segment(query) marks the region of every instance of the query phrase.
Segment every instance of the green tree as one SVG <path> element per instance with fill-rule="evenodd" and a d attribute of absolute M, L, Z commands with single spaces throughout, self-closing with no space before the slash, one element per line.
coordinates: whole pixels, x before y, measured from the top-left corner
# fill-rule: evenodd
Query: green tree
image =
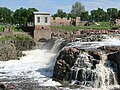
<path fill-rule="evenodd" d="M 64 18 L 62 17 L 67 17 L 67 13 L 65 11 L 64 13 L 62 9 L 58 9 L 56 14 L 52 15 L 54 17 L 59 17 Z"/>
<path fill-rule="evenodd" d="M 118 18 L 118 9 L 114 8 L 108 8 L 107 11 L 107 13 L 109 17 L 109 19 L 113 19 L 111 20 L 113 21 Z"/>
<path fill-rule="evenodd" d="M 0 7 L 0 21 L 3 23 L 12 23 L 12 17 L 13 11 L 12 11 L 9 9 L 5 7 Z"/>
<path fill-rule="evenodd" d="M 120 20 L 120 9 L 118 12 L 118 17 Z"/>
<path fill-rule="evenodd" d="M 14 22 L 15 24 L 26 25 L 28 17 L 29 16 L 28 13 L 27 9 L 23 8 L 19 8 L 21 9 L 17 9 L 14 13 L 13 15 L 14 19 Z"/>
<path fill-rule="evenodd" d="M 86 12 L 81 12 L 81 17 L 80 15 L 81 19 L 81 20 L 85 21 L 89 21 L 89 15 L 88 11 L 84 11 Z"/>
<path fill-rule="evenodd" d="M 78 2 L 77 2 L 73 4 L 72 7 L 71 13 L 73 17 L 80 17 L 82 12 L 86 11 L 85 10 L 84 4 L 83 6 L 82 3 Z"/>
<path fill-rule="evenodd" d="M 27 11 L 28 17 L 27 18 L 27 22 L 33 22 L 34 20 L 34 16 L 33 12 L 37 12 L 38 10 L 35 8 L 29 8 Z"/>
<path fill-rule="evenodd" d="M 93 20 L 97 22 L 102 21 L 107 21 L 108 19 L 107 14 L 103 9 L 99 8 L 96 10 L 92 10 L 91 12 L 91 16 Z"/>

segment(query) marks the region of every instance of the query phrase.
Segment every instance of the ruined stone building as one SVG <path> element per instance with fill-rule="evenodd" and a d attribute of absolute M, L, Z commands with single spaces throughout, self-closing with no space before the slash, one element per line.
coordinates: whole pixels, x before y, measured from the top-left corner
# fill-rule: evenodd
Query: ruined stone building
<path fill-rule="evenodd" d="M 34 12 L 34 38 L 35 42 L 37 42 L 42 38 L 46 38 L 47 39 L 51 37 L 52 30 L 50 30 L 50 26 L 71 26 L 69 25 L 75 26 L 79 26 L 80 24 L 80 17 L 75 18 L 77 19 L 68 18 L 70 19 L 66 18 L 62 18 L 58 17 L 54 18 L 50 16 L 50 13 L 44 12 Z"/>
<path fill-rule="evenodd" d="M 66 18 L 54 17 L 56 18 L 52 17 L 50 19 L 51 26 L 71 26 L 69 25 L 75 26 L 79 26 L 80 24 L 80 17 L 75 18 L 77 19 L 70 18 Z"/>
<path fill-rule="evenodd" d="M 120 19 L 116 19 L 115 21 L 116 25 L 118 25 L 119 27 L 120 23 Z"/>

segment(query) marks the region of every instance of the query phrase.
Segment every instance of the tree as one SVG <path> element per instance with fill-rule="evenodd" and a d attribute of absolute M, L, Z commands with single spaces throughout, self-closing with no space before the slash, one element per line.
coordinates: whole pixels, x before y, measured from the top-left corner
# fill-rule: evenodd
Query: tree
<path fill-rule="evenodd" d="M 19 8 L 21 9 L 17 9 L 14 13 L 13 15 L 14 19 L 14 23 L 17 24 L 24 25 L 28 22 L 27 21 L 28 16 L 27 9 L 23 8 Z"/>
<path fill-rule="evenodd" d="M 114 8 L 109 8 L 108 7 L 107 12 L 110 20 L 111 17 L 112 21 L 113 21 L 118 18 L 118 9 Z"/>
<path fill-rule="evenodd" d="M 67 17 L 67 13 L 65 11 L 64 13 L 62 9 L 58 9 L 56 14 L 52 15 L 54 17 L 59 17 L 64 18 L 62 17 Z"/>
<path fill-rule="evenodd" d="M 89 15 L 88 11 L 84 11 L 86 12 L 81 12 L 81 17 L 80 15 L 81 19 L 81 20 L 85 21 L 89 21 Z"/>
<path fill-rule="evenodd" d="M 27 11 L 28 16 L 27 21 L 28 22 L 33 22 L 34 20 L 34 16 L 33 12 L 35 12 L 39 11 L 35 8 L 29 8 Z"/>
<path fill-rule="evenodd" d="M 102 21 L 108 21 L 107 13 L 106 13 L 103 9 L 99 8 L 96 10 L 92 10 L 91 12 L 91 16 L 93 20 L 97 22 Z"/>
<path fill-rule="evenodd" d="M 84 4 L 83 6 L 82 3 L 78 2 L 77 2 L 71 6 L 73 7 L 72 8 L 71 13 L 73 17 L 80 17 L 82 12 L 86 11 L 85 10 Z"/>
<path fill-rule="evenodd" d="M 9 9 L 5 7 L 0 7 L 0 21 L 6 23 L 12 23 L 12 17 L 13 11 L 12 11 Z"/>
<path fill-rule="evenodd" d="M 120 20 L 120 9 L 118 12 L 118 17 Z"/>

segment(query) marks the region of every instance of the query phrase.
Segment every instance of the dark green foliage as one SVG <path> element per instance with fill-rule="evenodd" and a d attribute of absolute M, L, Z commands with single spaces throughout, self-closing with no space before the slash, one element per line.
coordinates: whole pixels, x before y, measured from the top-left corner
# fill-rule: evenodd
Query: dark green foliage
<path fill-rule="evenodd" d="M 113 21 L 118 18 L 118 9 L 114 8 L 108 8 L 107 11 L 109 18 L 111 18 Z"/>
<path fill-rule="evenodd" d="M 26 9 L 21 7 L 22 8 L 18 9 L 14 12 L 9 9 L 6 7 L 0 7 L 0 24 L 5 24 L 3 25 L 7 24 L 5 25 L 10 24 L 15 24 L 22 25 L 26 25 L 27 22 L 33 22 L 34 20 L 33 12 L 38 11 L 38 10 L 34 8 L 30 8 Z"/>
<path fill-rule="evenodd" d="M 62 17 L 67 17 L 67 13 L 65 11 L 64 13 L 62 9 L 58 9 L 56 14 L 52 15 L 52 17 L 55 17 L 53 18 L 58 17 L 64 18 Z"/>
<path fill-rule="evenodd" d="M 0 7 L 0 23 L 11 23 L 12 21 L 12 16 L 13 12 L 9 9 L 5 7 Z"/>
<path fill-rule="evenodd" d="M 24 8 L 19 8 L 21 9 L 18 9 L 15 11 L 13 15 L 14 19 L 14 23 L 17 24 L 22 25 L 26 25 L 28 21 L 29 22 L 33 22 L 34 20 L 33 12 L 35 11 L 39 11 L 37 9 L 33 8 L 29 8 L 28 10 Z"/>
<path fill-rule="evenodd" d="M 21 8 L 19 9 L 17 9 L 14 13 L 13 15 L 14 19 L 14 23 L 17 24 L 21 24 L 19 25 L 26 24 L 28 15 L 27 10 L 28 9 Z"/>
<path fill-rule="evenodd" d="M 81 16 L 80 16 L 82 21 L 89 21 L 90 19 L 88 11 L 84 11 L 86 12 L 81 12 Z"/>
<path fill-rule="evenodd" d="M 99 8 L 96 10 L 92 10 L 91 13 L 92 20 L 98 22 L 104 21 L 108 21 L 109 19 L 107 12 L 106 13 L 103 9 Z"/>
<path fill-rule="evenodd" d="M 27 22 L 34 22 L 34 16 L 33 12 L 37 12 L 38 10 L 34 8 L 30 8 L 26 11 L 28 12 Z"/>

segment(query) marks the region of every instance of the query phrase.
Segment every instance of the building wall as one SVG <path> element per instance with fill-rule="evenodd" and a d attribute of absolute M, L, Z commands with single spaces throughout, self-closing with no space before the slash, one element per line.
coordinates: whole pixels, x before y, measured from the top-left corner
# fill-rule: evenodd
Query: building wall
<path fill-rule="evenodd" d="M 76 17 L 76 26 L 79 26 L 81 24 L 80 17 Z"/>
<path fill-rule="evenodd" d="M 48 39 L 51 37 L 51 33 L 53 33 L 49 30 L 34 30 L 34 39 L 36 43 L 40 40 L 39 39 L 43 38 Z"/>
<path fill-rule="evenodd" d="M 35 25 L 50 25 L 50 15 L 35 15 L 34 20 L 35 18 Z M 48 21 L 49 22 L 45 23 L 45 17 L 49 18 L 48 19 Z M 37 22 L 37 18 L 40 17 L 40 23 Z"/>
<path fill-rule="evenodd" d="M 115 19 L 116 25 L 120 25 L 120 19 L 116 19 L 116 21 Z"/>
<path fill-rule="evenodd" d="M 79 26 L 80 24 L 80 17 L 75 18 L 77 19 L 68 18 L 70 19 L 57 17 L 54 19 L 52 16 L 50 19 L 50 25 L 53 26 L 67 26 L 72 25 L 73 20 L 76 24 L 76 26 Z"/>
<path fill-rule="evenodd" d="M 51 32 L 50 27 L 51 26 L 68 26 L 73 25 L 73 22 L 75 22 L 75 25 L 78 26 L 80 25 L 80 17 L 75 18 L 77 19 L 68 18 L 70 19 L 57 17 L 54 19 L 52 16 L 51 18 L 49 13 L 39 12 L 34 12 L 34 26 L 35 24 L 34 33 L 34 39 L 36 43 L 40 40 L 38 39 L 45 38 L 47 39 L 51 37 L 52 30 Z M 47 16 L 47 22 L 46 24 L 45 19 Z M 38 18 L 39 16 L 39 21 L 41 22 L 38 22 Z"/>
<path fill-rule="evenodd" d="M 50 38 L 50 34 L 49 36 L 50 32 L 50 14 L 49 13 L 39 12 L 35 12 L 34 15 L 34 26 L 35 24 L 34 28 L 35 26 L 34 31 L 34 39 L 36 43 L 40 40 L 39 39 L 43 38 L 47 38 L 45 39 Z M 45 22 L 45 18 L 47 17 L 47 22 Z M 40 22 L 38 22 L 38 21 L 38 16 L 40 20 Z"/>

